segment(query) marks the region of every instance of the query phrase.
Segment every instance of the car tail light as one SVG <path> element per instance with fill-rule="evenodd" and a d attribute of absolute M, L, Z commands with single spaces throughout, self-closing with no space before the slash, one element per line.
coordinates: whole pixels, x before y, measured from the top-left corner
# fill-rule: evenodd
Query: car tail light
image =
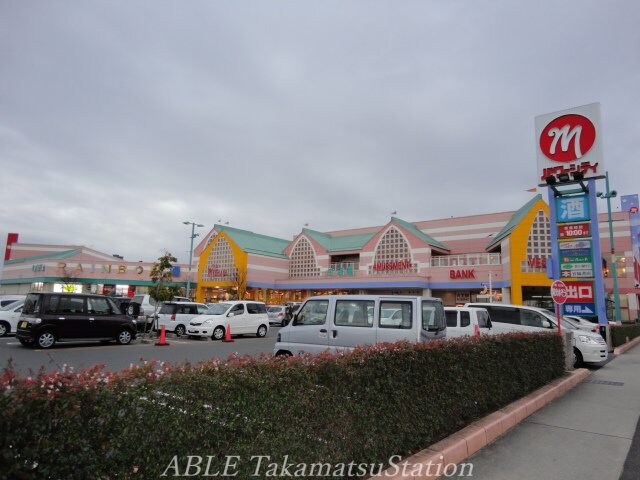
<path fill-rule="evenodd" d="M 279 312 L 277 316 L 279 317 L 282 317 L 283 315 L 283 313 L 281 312 L 280 313 Z"/>

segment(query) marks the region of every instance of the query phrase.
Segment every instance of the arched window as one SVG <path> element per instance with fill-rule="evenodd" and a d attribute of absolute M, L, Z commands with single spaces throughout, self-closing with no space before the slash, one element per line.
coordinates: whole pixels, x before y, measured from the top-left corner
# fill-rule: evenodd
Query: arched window
<path fill-rule="evenodd" d="M 317 266 L 315 252 L 311 244 L 306 238 L 301 238 L 292 250 L 290 257 L 289 272 L 290 277 L 305 277 L 320 276 L 320 268 Z"/>
<path fill-rule="evenodd" d="M 417 269 L 411 258 L 411 251 L 407 241 L 400 231 L 395 228 L 390 228 L 382 237 L 377 246 L 373 264 L 369 268 L 369 274 L 416 273 Z"/>
<path fill-rule="evenodd" d="M 202 280 L 205 281 L 229 281 L 235 274 L 236 268 L 233 254 L 231 246 L 226 238 L 220 237 L 211 250 L 204 270 Z"/>

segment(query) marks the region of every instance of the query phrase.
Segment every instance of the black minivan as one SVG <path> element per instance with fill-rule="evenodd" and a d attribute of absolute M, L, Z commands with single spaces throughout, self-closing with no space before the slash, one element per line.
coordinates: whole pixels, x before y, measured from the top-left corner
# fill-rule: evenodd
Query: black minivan
<path fill-rule="evenodd" d="M 121 345 L 129 344 L 136 336 L 136 322 L 122 313 L 110 297 L 101 295 L 74 293 L 30 293 L 26 297 L 22 313 L 18 322 L 16 336 L 23 346 L 36 346 L 44 349 L 51 348 L 58 341 L 71 341 L 92 340 L 107 341 L 114 340 Z"/>

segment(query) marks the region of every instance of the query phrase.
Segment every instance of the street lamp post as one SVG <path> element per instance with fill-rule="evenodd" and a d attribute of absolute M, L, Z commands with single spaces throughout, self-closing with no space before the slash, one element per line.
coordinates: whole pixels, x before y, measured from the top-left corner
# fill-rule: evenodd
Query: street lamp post
<path fill-rule="evenodd" d="M 611 204 L 611 198 L 615 198 L 617 194 L 616 190 L 610 191 L 608 172 L 605 172 L 606 192 L 597 192 L 597 197 L 606 199 L 607 203 L 607 208 L 610 244 L 611 260 L 611 271 L 613 283 L 614 307 L 615 320 L 619 321 L 621 317 L 617 276 L 617 268 L 616 263 L 613 230 Z"/>
<path fill-rule="evenodd" d="M 190 247 L 189 256 L 189 267 L 187 279 L 186 296 L 188 298 L 190 298 L 191 276 L 192 263 L 193 251 L 193 240 L 200 234 L 195 233 L 195 227 L 203 227 L 204 225 L 194 222 L 184 221 L 183 224 L 187 225 L 191 225 Z"/>

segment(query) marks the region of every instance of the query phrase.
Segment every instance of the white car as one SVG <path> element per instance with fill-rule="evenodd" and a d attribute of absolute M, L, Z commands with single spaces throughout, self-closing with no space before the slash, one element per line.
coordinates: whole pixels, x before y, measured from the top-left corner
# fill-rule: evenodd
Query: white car
<path fill-rule="evenodd" d="M 569 315 L 565 315 L 562 319 L 569 322 L 576 327 L 581 330 L 585 330 L 593 332 L 599 332 L 599 324 L 591 322 L 581 317 Z"/>
<path fill-rule="evenodd" d="M 198 338 L 205 338 L 209 337 L 216 341 L 224 338 L 228 329 L 230 335 L 251 334 L 261 337 L 265 337 L 269 329 L 269 319 L 266 306 L 263 302 L 249 301 L 231 301 L 215 304 L 209 308 L 209 313 L 192 319 L 187 328 L 188 337 Z"/>
<path fill-rule="evenodd" d="M 156 313 L 156 308 L 157 302 L 148 294 L 140 294 L 134 296 L 131 300 L 128 307 L 127 312 L 128 315 L 137 320 L 139 330 L 144 330 L 142 329 L 150 330 L 153 325 L 154 314 Z"/>
<path fill-rule="evenodd" d="M 557 320 L 554 314 L 547 310 L 529 306 L 495 303 L 467 303 L 465 307 L 485 308 L 489 313 L 492 326 L 492 334 L 497 334 L 515 332 L 550 332 L 557 331 Z M 606 342 L 600 334 L 586 330 L 579 329 L 565 319 L 561 324 L 564 329 L 571 331 L 574 354 L 574 365 L 577 369 L 585 363 L 597 363 L 607 361 L 608 353 Z"/>
<path fill-rule="evenodd" d="M 286 306 L 282 305 L 271 305 L 267 307 L 267 312 L 269 319 L 270 324 L 275 324 L 284 327 L 288 322 L 287 314 L 286 310 Z"/>
<path fill-rule="evenodd" d="M 22 294 L 24 295 L 0 295 L 0 308 L 2 308 L 20 300 L 24 301 L 26 297 L 26 295 Z"/>
<path fill-rule="evenodd" d="M 155 316 L 156 320 L 156 329 L 159 330 L 164 325 L 166 332 L 173 332 L 177 336 L 181 336 L 185 334 L 190 321 L 196 317 L 210 312 L 209 307 L 203 303 L 176 301 L 162 303 L 158 312 Z"/>
<path fill-rule="evenodd" d="M 7 334 L 16 332 L 18 320 L 21 314 L 24 303 L 24 299 L 19 301 L 15 301 L 1 308 L 0 309 L 0 337 L 6 336 Z"/>
<path fill-rule="evenodd" d="M 465 336 L 477 336 L 490 334 L 492 326 L 489 314 L 486 309 L 482 308 L 462 307 L 444 307 L 447 324 L 447 338 L 451 338 Z"/>

